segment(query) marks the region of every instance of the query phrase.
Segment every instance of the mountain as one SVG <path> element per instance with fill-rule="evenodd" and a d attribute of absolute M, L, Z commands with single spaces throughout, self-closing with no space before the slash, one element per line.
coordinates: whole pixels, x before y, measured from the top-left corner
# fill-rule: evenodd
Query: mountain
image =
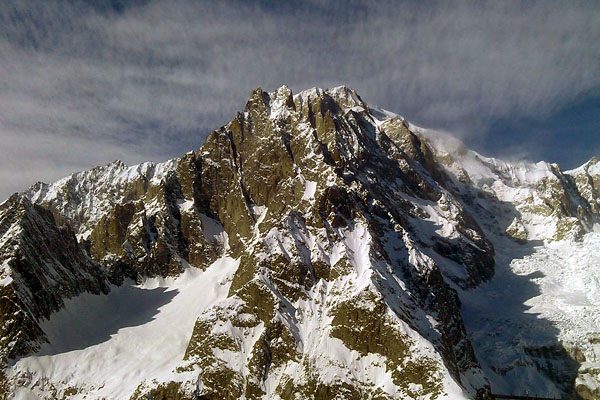
<path fill-rule="evenodd" d="M 255 89 L 244 108 L 231 122 L 210 134 L 199 149 L 163 163 L 146 163 L 130 167 L 119 161 L 75 174 L 51 184 L 40 183 L 0 204 L 0 261 L 2 265 L 1 391 L 6 398 L 216 399 L 492 399 L 494 393 L 592 399 L 600 397 L 598 278 L 600 164 L 594 159 L 574 171 L 562 171 L 557 164 L 509 162 L 481 156 L 447 135 L 414 126 L 398 115 L 368 105 L 351 88 L 311 89 L 295 95 L 285 86 L 271 93 Z"/>

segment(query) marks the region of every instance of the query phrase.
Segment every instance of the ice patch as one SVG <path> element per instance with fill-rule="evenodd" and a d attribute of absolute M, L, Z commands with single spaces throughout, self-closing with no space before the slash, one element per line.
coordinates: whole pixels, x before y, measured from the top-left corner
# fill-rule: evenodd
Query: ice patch
<path fill-rule="evenodd" d="M 181 199 L 177 201 L 178 206 L 181 212 L 188 212 L 194 209 L 194 202 L 193 200 Z"/>
<path fill-rule="evenodd" d="M 305 187 L 304 194 L 303 192 L 302 200 L 312 201 L 314 198 L 316 192 L 317 186 L 317 182 L 306 180 L 304 183 Z"/>
<path fill-rule="evenodd" d="M 0 279 L 0 286 L 7 286 L 13 282 L 13 279 L 11 275 L 7 275 Z"/>

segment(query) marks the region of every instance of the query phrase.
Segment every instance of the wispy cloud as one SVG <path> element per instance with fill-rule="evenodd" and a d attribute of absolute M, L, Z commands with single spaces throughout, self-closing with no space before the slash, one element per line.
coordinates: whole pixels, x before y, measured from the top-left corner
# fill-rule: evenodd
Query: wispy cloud
<path fill-rule="evenodd" d="M 491 121 L 510 116 L 545 116 L 582 94 L 600 88 L 600 6 L 583 2 L 440 2 L 423 5 L 418 2 L 332 2 L 315 0 L 308 2 L 184 1 L 118 2 L 71 2 L 15 2 L 4 5 L 0 11 L 0 145 L 0 197 L 40 180 L 52 180 L 70 172 L 121 157 L 128 162 L 171 157 L 201 144 L 205 134 L 227 121 L 241 108 L 249 91 L 258 85 L 270 89 L 285 83 L 297 91 L 308 87 L 347 84 L 356 88 L 366 100 L 405 115 L 418 124 L 453 131 L 467 138 L 485 133 Z"/>

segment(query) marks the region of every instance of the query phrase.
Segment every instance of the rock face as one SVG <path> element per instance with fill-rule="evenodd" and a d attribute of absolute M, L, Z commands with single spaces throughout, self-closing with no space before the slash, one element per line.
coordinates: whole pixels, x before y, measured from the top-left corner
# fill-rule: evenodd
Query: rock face
<path fill-rule="evenodd" d="M 95 293 L 108 293 L 108 286 L 104 269 L 97 263 L 93 261 L 78 243 L 70 226 L 58 225 L 50 212 L 43 208 L 33 204 L 25 197 L 16 194 L 0 205 L 0 258 L 2 265 L 0 287 L 1 296 L 0 331 L 0 360 L 4 366 L 9 359 L 37 350 L 46 339 L 38 324 L 40 319 L 49 318 L 52 313 L 59 310 L 64 304 L 64 300 L 75 296 L 85 291 Z"/>
<path fill-rule="evenodd" d="M 201 191 L 229 235 L 231 252 L 242 260 L 226 301 L 199 318 L 186 354 L 186 369 L 198 368 L 199 395 L 209 398 L 231 398 L 320 393 L 323 398 L 362 398 L 376 383 L 365 376 L 352 377 L 345 373 L 333 380 L 321 375 L 324 368 L 344 367 L 342 361 L 324 354 L 315 357 L 329 341 L 374 359 L 368 369 L 382 363 L 395 389 L 388 393 L 379 388 L 381 397 L 440 395 L 444 389 L 443 369 L 473 393 L 486 385 L 463 328 L 458 296 L 445 280 L 436 259 L 451 258 L 455 270 L 447 274 L 457 285 L 471 287 L 493 276 L 493 248 L 467 211 L 443 186 L 448 177 L 436 165 L 427 146 L 398 119 L 381 127 L 355 92 L 345 88 L 328 91 L 312 90 L 295 97 L 284 86 L 272 95 L 256 89 L 243 112 L 228 125 L 210 135 L 198 153 L 202 158 Z M 450 238 L 436 232 L 429 221 L 431 211 L 459 225 Z M 415 340 L 405 333 L 407 329 L 433 343 L 432 355 L 420 355 Z M 232 368 L 215 353 L 232 352 L 240 366 L 246 364 L 247 374 Z M 319 340 L 309 340 L 302 332 L 314 329 L 321 333 Z M 423 225 L 428 227 L 430 236 L 422 237 Z M 232 323 L 234 331 L 223 329 Z"/>
<path fill-rule="evenodd" d="M 75 229 L 80 240 L 92 257 L 102 263 L 106 267 L 112 282 L 119 284 L 126 277 L 139 280 L 149 276 L 162 276 L 177 275 L 183 271 L 188 262 L 197 267 L 207 266 L 222 252 L 224 231 L 211 216 L 211 212 L 200 199 L 199 161 L 194 153 L 189 153 L 180 158 L 162 164 L 146 163 L 131 168 L 119 161 L 65 178 L 52 185 L 38 184 L 31 188 L 26 194 L 32 201 L 51 211 L 55 218 L 63 220 Z"/>
<path fill-rule="evenodd" d="M 525 249 L 532 240 L 582 240 L 598 220 L 598 177 L 591 162 L 577 171 L 563 172 L 555 164 L 517 165 L 483 157 L 413 126 L 399 116 L 368 106 L 351 88 L 309 89 L 295 95 L 285 86 L 271 93 L 255 89 L 244 108 L 230 123 L 210 134 L 200 149 L 162 164 L 146 163 L 131 167 L 116 162 L 70 176 L 50 185 L 40 183 L 0 205 L 0 260 L 3 264 L 3 327 L 0 351 L 5 362 L 35 352 L 46 337 L 39 321 L 61 308 L 65 299 L 83 292 L 108 292 L 108 283 L 122 286 L 155 278 L 175 277 L 191 268 L 211 271 L 226 256 L 239 264 L 230 279 L 228 295 L 199 314 L 177 366 L 168 378 L 139 380 L 129 395 L 133 399 L 306 399 L 489 398 L 491 380 L 501 382 L 500 371 L 511 371 L 518 365 L 500 358 L 481 364 L 478 350 L 491 344 L 476 335 L 476 348 L 465 326 L 464 310 L 473 310 L 472 294 L 493 284 L 498 266 L 510 257 L 506 249 Z M 105 385 L 73 387 L 40 372 L 39 382 L 22 378 L 33 371 L 20 370 L 18 361 L 4 380 L 6 393 L 26 388 L 37 396 L 94 396 Z M 530 345 L 526 363 L 564 394 L 574 388 L 578 371 L 552 375 L 546 366 L 548 359 L 571 366 L 572 353 L 559 346 L 555 352 Z M 597 379 L 593 365 L 580 374 L 578 390 L 584 397 L 595 390 L 587 381 Z"/>

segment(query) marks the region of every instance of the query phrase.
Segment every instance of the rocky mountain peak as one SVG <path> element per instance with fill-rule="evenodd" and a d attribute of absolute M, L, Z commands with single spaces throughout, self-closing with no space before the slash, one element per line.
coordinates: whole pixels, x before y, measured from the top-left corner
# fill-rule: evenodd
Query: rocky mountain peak
<path fill-rule="evenodd" d="M 285 85 L 270 93 L 258 88 L 252 91 L 244 109 L 227 124 L 209 134 L 201 148 L 165 162 L 128 166 L 119 161 L 74 174 L 49 185 L 40 183 L 0 205 L 0 248 L 4 270 L 2 277 L 11 305 L 24 319 L 6 323 L 6 342 L 24 336 L 18 351 L 7 351 L 6 359 L 35 351 L 46 338 L 41 319 L 50 317 L 67 299 L 85 291 L 106 293 L 109 281 L 115 287 L 147 282 L 174 282 L 193 275 L 211 281 L 215 296 L 198 314 L 192 332 L 184 332 L 186 347 L 167 374 L 172 381 L 145 380 L 127 393 L 133 399 L 164 396 L 207 399 L 310 398 L 436 398 L 455 392 L 472 399 L 490 395 L 490 376 L 499 381 L 497 371 L 516 371 L 524 362 L 507 357 L 482 367 L 465 326 L 460 296 L 466 299 L 493 282 L 500 266 L 500 277 L 505 276 L 509 249 L 525 254 L 533 240 L 548 241 L 582 240 L 598 219 L 597 177 L 587 168 L 566 172 L 546 163 L 515 163 L 484 157 L 433 132 L 413 126 L 398 115 L 367 105 L 355 91 L 344 86 L 329 89 L 313 88 L 295 94 Z M 543 381 L 565 391 L 563 375 Z M 29 375 L 15 367 L 12 384 Z M 106 395 L 101 384 L 81 390 Z M 224 278 L 215 270 L 233 271 Z M 563 353 L 557 363 L 568 363 Z"/>

